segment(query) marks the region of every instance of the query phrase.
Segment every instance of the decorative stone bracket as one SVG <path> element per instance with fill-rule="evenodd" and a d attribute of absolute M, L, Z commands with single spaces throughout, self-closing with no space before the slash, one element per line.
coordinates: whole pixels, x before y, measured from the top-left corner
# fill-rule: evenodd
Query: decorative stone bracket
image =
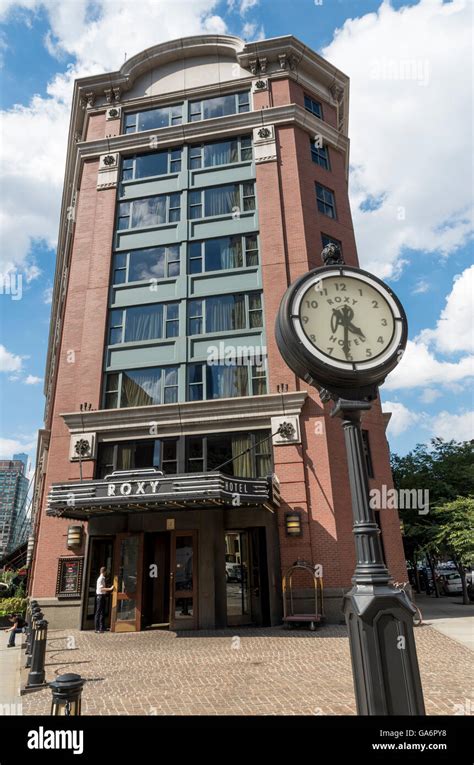
<path fill-rule="evenodd" d="M 116 187 L 118 182 L 119 154 L 117 153 L 108 153 L 100 156 L 99 165 L 97 184 L 97 188 L 100 189 Z"/>
<path fill-rule="evenodd" d="M 268 90 L 268 78 L 262 78 L 264 77 L 260 78 L 259 78 L 252 81 L 252 93 L 256 93 L 266 91 Z"/>
<path fill-rule="evenodd" d="M 106 121 L 120 119 L 121 115 L 121 107 L 119 106 L 112 106 L 106 110 Z"/>
<path fill-rule="evenodd" d="M 277 446 L 291 444 L 301 443 L 300 425 L 298 416 L 290 415 L 285 416 L 273 417 L 271 419 L 271 430 L 274 435 L 272 439 L 273 445 Z"/>
<path fill-rule="evenodd" d="M 275 161 L 277 158 L 275 133 L 275 129 L 273 125 L 263 125 L 253 130 L 253 140 L 254 146 L 255 160 L 256 164 L 271 161 Z"/>
<path fill-rule="evenodd" d="M 69 457 L 70 461 L 78 461 L 81 459 L 84 461 L 93 460 L 96 456 L 96 433 L 91 432 L 72 435 L 70 439 L 70 450 Z"/>

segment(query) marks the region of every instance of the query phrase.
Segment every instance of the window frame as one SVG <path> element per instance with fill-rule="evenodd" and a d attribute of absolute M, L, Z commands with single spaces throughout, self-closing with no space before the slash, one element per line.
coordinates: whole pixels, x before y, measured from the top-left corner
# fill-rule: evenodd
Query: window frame
<path fill-rule="evenodd" d="M 209 295 L 192 299 L 187 301 L 187 336 L 191 337 L 207 336 L 216 334 L 244 332 L 256 330 L 263 330 L 263 290 L 252 290 L 247 292 L 230 293 L 219 295 Z M 245 326 L 233 329 L 229 328 L 221 330 L 212 330 L 208 329 L 207 301 L 227 297 L 236 297 L 243 296 L 244 300 L 244 304 Z M 202 311 L 195 316 L 189 316 L 189 307 L 193 304 L 199 303 Z M 201 321 L 201 331 L 198 333 L 191 333 L 190 321 Z M 251 315 L 256 313 L 260 315 L 261 324 L 252 327 L 250 321 Z M 250 300 L 252 296 L 258 296 L 261 305 L 257 308 L 250 308 L 251 303 Z"/>
<path fill-rule="evenodd" d="M 168 225 L 174 223 L 180 222 L 181 218 L 181 205 L 182 193 L 173 191 L 160 194 L 156 194 L 127 200 L 118 200 L 117 206 L 116 227 L 116 232 L 120 234 L 126 231 L 144 230 Z M 143 226 L 131 226 L 130 224 L 133 220 L 133 216 L 134 204 L 147 200 L 156 199 L 165 197 L 166 201 L 165 206 L 165 221 Z M 120 221 L 128 218 L 128 224 L 125 228 L 120 226 Z M 179 208 L 176 204 L 172 205 L 172 200 L 173 196 L 179 198 Z M 121 213 L 121 208 L 128 205 L 128 214 Z M 179 210 L 179 217 L 176 217 L 175 210 Z"/>
<path fill-rule="evenodd" d="M 152 344 L 158 341 L 165 340 L 179 336 L 179 309 L 180 301 L 169 301 L 165 302 L 156 302 L 125 306 L 120 308 L 112 307 L 108 310 L 111 317 L 115 312 L 122 313 L 122 319 L 120 324 L 109 325 L 109 338 L 108 347 L 114 349 L 118 346 L 124 346 Z M 137 308 L 144 308 L 148 306 L 162 306 L 161 327 L 161 336 L 142 340 L 137 339 L 131 340 L 125 340 L 125 336 L 127 325 L 127 312 L 132 309 Z M 118 342 L 112 343 L 110 337 L 112 329 L 122 328 L 122 339 Z M 169 323 L 178 324 L 178 333 L 175 335 L 167 335 L 167 328 Z M 168 318 L 169 310 L 177 306 L 177 318 Z"/>
<path fill-rule="evenodd" d="M 321 147 L 316 147 L 312 138 L 310 137 L 311 158 L 313 162 L 327 171 L 331 173 L 331 165 L 329 152 L 329 148 L 327 144 L 325 144 Z M 321 151 L 324 154 L 321 157 Z"/>
<path fill-rule="evenodd" d="M 112 275 L 112 289 L 119 288 L 124 285 L 137 284 L 143 284 L 158 281 L 162 279 L 170 279 L 177 278 L 181 272 L 181 259 L 180 244 L 172 244 L 158 245 L 150 247 L 132 248 L 125 250 L 117 250 L 113 252 Z M 145 279 L 135 280 L 129 279 L 131 262 L 133 253 L 145 252 L 147 250 L 159 249 L 164 248 L 164 272 L 163 276 L 150 277 Z M 123 282 L 115 282 L 115 274 L 118 270 L 125 272 L 125 278 Z M 175 274 L 170 274 L 170 268 L 174 263 L 178 263 L 178 272 Z M 116 265 L 117 256 L 124 256 L 124 266 L 119 266 Z M 176 248 L 176 253 L 172 252 L 173 248 Z"/>
<path fill-rule="evenodd" d="M 256 212 L 257 207 L 256 198 L 256 183 L 254 179 L 243 181 L 238 181 L 210 186 L 198 189 L 193 189 L 188 192 L 188 219 L 193 221 L 233 217 L 236 213 L 232 211 L 215 215 L 206 215 L 206 192 L 229 186 L 238 187 L 239 197 L 239 215 Z M 200 217 L 193 217 L 191 214 L 191 208 L 199 208 L 201 213 Z M 248 194 L 244 195 L 244 186 L 252 184 L 252 194 Z M 191 195 L 196 195 L 200 194 L 200 202 L 190 202 Z M 247 199 L 253 199 L 253 206 L 245 210 L 245 203 Z M 193 196 L 193 199 L 198 197 Z"/>
<path fill-rule="evenodd" d="M 188 169 L 191 171 L 196 171 L 211 170 L 218 167 L 231 167 L 243 163 L 247 163 L 253 161 L 253 143 L 251 135 L 242 135 L 216 141 L 190 145 L 188 155 Z M 204 164 L 205 152 L 205 148 L 211 146 L 216 146 L 222 143 L 229 143 L 235 141 L 237 145 L 237 160 L 219 164 Z M 243 152 L 248 150 L 250 148 L 250 157 L 242 157 Z M 192 162 L 199 159 L 199 165 L 193 167 Z M 248 145 L 243 145 L 243 141 L 250 141 Z"/>
<path fill-rule="evenodd" d="M 164 128 L 183 124 L 184 120 L 184 111 L 185 101 L 180 101 L 169 105 L 157 106 L 145 109 L 134 111 L 128 111 L 124 113 L 122 129 L 123 134 L 128 134 L 140 132 L 145 132 L 151 130 L 158 130 Z M 139 130 L 138 127 L 139 116 L 144 113 L 156 111 L 162 111 L 168 108 L 168 125 L 146 128 L 146 130 Z M 127 129 L 131 126 L 126 123 L 134 116 L 134 129 Z M 174 116 L 172 112 L 181 106 L 181 116 Z"/>
<path fill-rule="evenodd" d="M 144 372 L 151 369 L 160 369 L 160 402 L 152 405 L 162 405 L 165 403 L 175 403 L 179 401 L 179 374 L 180 364 L 169 364 L 169 365 L 146 367 L 134 367 L 129 369 L 111 370 L 106 370 L 104 374 L 105 377 L 103 385 L 103 409 L 118 409 L 123 408 L 121 405 L 123 390 L 123 374 L 130 372 Z M 165 385 L 166 372 L 170 370 L 176 370 L 177 376 L 177 380 L 176 385 Z M 174 402 L 165 402 L 165 388 L 176 388 L 176 398 Z M 107 405 L 107 397 L 110 395 L 117 395 L 117 405 L 112 407 Z M 117 378 L 117 387 L 112 389 L 107 388 L 110 377 L 115 375 Z"/>
<path fill-rule="evenodd" d="M 221 117 L 223 117 L 251 111 L 251 94 L 250 89 L 226 93 L 199 99 L 190 99 L 187 103 L 187 123 L 202 121 L 209 119 L 219 119 L 220 117 L 204 117 L 204 103 L 224 97 L 234 96 L 234 111 L 224 113 Z M 244 106 L 248 105 L 248 108 L 241 108 L 241 100 Z M 241 99 L 241 96 L 247 96 L 247 99 Z M 196 119 L 192 118 L 197 115 Z"/>
<path fill-rule="evenodd" d="M 333 190 L 316 181 L 315 186 L 316 194 L 317 208 L 320 213 L 325 215 L 333 220 L 337 220 L 337 213 L 335 193 Z M 332 209 L 334 214 L 332 215 L 327 212 L 326 208 Z M 329 203 L 326 196 L 328 192 L 331 196 Z M 322 199 L 320 196 L 320 189 L 322 192 Z"/>
<path fill-rule="evenodd" d="M 304 108 L 310 113 L 322 120 L 324 119 L 323 114 L 323 109 L 322 102 L 317 100 L 312 96 L 311 97 L 308 93 L 304 93 Z M 312 108 L 314 104 L 315 108 Z"/>
<path fill-rule="evenodd" d="M 178 149 L 171 147 L 157 151 L 137 153 L 132 155 L 124 156 L 122 158 L 120 173 L 120 184 L 130 184 L 140 182 L 146 179 L 161 178 L 171 175 L 177 174 L 182 170 L 183 148 L 181 145 Z M 136 175 L 137 159 L 158 154 L 167 155 L 167 168 L 164 173 L 145 175 L 138 177 Z M 133 177 L 124 179 L 122 174 L 131 168 Z M 180 162 L 180 167 L 176 170 L 171 168 L 172 163 Z M 179 151 L 179 158 L 172 158 L 172 155 Z M 132 163 L 130 168 L 124 166 L 128 161 Z"/>
<path fill-rule="evenodd" d="M 197 360 L 186 365 L 186 401 L 195 401 L 218 400 L 207 397 L 207 369 L 210 365 L 205 361 L 201 361 Z M 258 395 L 266 395 L 268 391 L 268 373 L 266 359 L 262 364 L 258 366 L 251 360 L 243 365 L 233 365 L 236 367 L 245 367 L 247 370 L 247 394 L 240 394 L 232 398 L 235 398 Z M 189 383 L 189 372 L 191 368 L 196 369 L 201 367 L 201 379 L 199 382 Z M 198 385 L 202 387 L 202 398 L 190 398 L 190 385 Z M 254 381 L 257 379 L 261 381 L 262 377 L 264 380 L 264 391 L 260 393 L 255 392 Z M 256 368 L 263 369 L 263 374 L 258 375 L 258 379 L 253 372 Z M 225 362 L 216 364 L 210 366 L 226 366 Z"/>

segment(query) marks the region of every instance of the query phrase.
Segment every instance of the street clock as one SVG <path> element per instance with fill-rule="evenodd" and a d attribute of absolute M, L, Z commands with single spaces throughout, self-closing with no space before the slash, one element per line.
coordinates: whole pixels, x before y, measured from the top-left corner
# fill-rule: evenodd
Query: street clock
<path fill-rule="evenodd" d="M 298 376 L 319 388 L 325 388 L 341 396 L 347 396 L 349 391 L 361 391 L 364 396 L 371 398 L 375 397 L 375 390 L 400 361 L 407 339 L 407 319 L 401 303 L 391 289 L 378 278 L 360 269 L 341 264 L 326 266 L 312 270 L 295 281 L 287 290 L 282 299 L 276 325 L 276 338 L 281 353 L 286 362 Z"/>

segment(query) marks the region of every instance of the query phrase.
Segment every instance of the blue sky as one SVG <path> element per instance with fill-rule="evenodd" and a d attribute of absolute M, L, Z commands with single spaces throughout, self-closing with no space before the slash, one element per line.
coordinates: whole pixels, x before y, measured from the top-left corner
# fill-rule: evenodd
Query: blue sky
<path fill-rule="evenodd" d="M 0 159 L 3 181 L 1 221 L 2 273 L 22 277 L 22 299 L 14 300 L 4 285 L 1 300 L 0 377 L 2 396 L 0 458 L 21 450 L 33 455 L 37 428 L 42 426 L 44 400 L 42 391 L 49 325 L 50 302 L 71 90 L 74 77 L 118 68 L 125 58 L 157 42 L 202 31 L 225 32 L 249 39 L 293 34 L 331 60 L 351 77 L 350 137 L 351 141 L 351 202 L 361 265 L 387 279 L 406 306 L 410 327 L 410 342 L 405 361 L 385 384 L 382 397 L 393 416 L 389 434 L 392 451 L 403 453 L 433 436 L 471 438 L 472 434 L 472 273 L 472 179 L 468 167 L 470 127 L 466 102 L 471 89 L 461 76 L 468 73 L 472 6 L 462 0 L 383 3 L 379 0 L 296 0 L 290 4 L 284 0 L 94 0 L 0 0 L 0 26 L 2 141 Z"/>

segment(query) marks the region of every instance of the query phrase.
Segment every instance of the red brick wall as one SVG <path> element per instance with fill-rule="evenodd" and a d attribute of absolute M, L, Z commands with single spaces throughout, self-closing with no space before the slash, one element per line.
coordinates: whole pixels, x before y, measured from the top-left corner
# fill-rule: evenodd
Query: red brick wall
<path fill-rule="evenodd" d="M 349 586 L 355 563 L 350 490 L 343 433 L 340 421 L 329 417 L 330 407 L 321 405 L 317 392 L 295 378 L 283 361 L 276 345 L 273 330 L 280 301 L 287 285 L 308 270 L 321 265 L 322 232 L 341 241 L 345 260 L 350 265 L 359 265 L 349 203 L 344 157 L 341 152 L 329 148 L 331 170 L 327 171 L 311 160 L 309 134 L 297 127 L 277 127 L 277 161 L 257 165 L 257 186 L 265 315 L 266 319 L 269 375 L 269 392 L 276 393 L 278 384 L 286 382 L 289 390 L 307 389 L 309 396 L 304 406 L 301 419 L 302 445 L 274 447 L 275 471 L 281 482 L 282 503 L 278 515 L 283 570 L 300 556 L 323 565 L 325 587 Z M 379 401 L 363 421 L 369 435 L 375 476 L 370 486 L 392 485 L 388 449 Z M 385 509 L 380 516 L 388 567 L 395 579 L 407 579 L 397 511 Z M 284 79 L 271 83 L 272 104 L 303 103 L 303 90 L 297 83 Z M 315 182 L 323 184 L 335 192 L 337 219 L 333 220 L 317 211 Z M 285 512 L 296 509 L 302 513 L 303 537 L 288 539 L 285 530 Z M 323 103 L 324 117 L 331 124 L 336 124 L 336 110 Z"/>
<path fill-rule="evenodd" d="M 60 414 L 79 410 L 80 403 L 89 402 L 95 410 L 99 408 L 103 365 L 103 353 L 106 325 L 109 278 L 115 207 L 115 188 L 97 191 L 98 160 L 85 162 L 80 185 L 67 297 L 58 366 L 58 377 L 53 410 L 51 437 L 45 481 L 45 497 L 39 531 L 38 545 L 39 553 L 36 558 L 32 586 L 32 595 L 38 597 L 54 596 L 57 571 L 57 558 L 61 555 L 72 555 L 66 546 L 67 527 L 73 522 L 45 516 L 46 495 L 52 483 L 79 479 L 79 464 L 69 462 L 70 435 Z M 84 462 L 83 478 L 93 478 L 93 462 Z"/>

